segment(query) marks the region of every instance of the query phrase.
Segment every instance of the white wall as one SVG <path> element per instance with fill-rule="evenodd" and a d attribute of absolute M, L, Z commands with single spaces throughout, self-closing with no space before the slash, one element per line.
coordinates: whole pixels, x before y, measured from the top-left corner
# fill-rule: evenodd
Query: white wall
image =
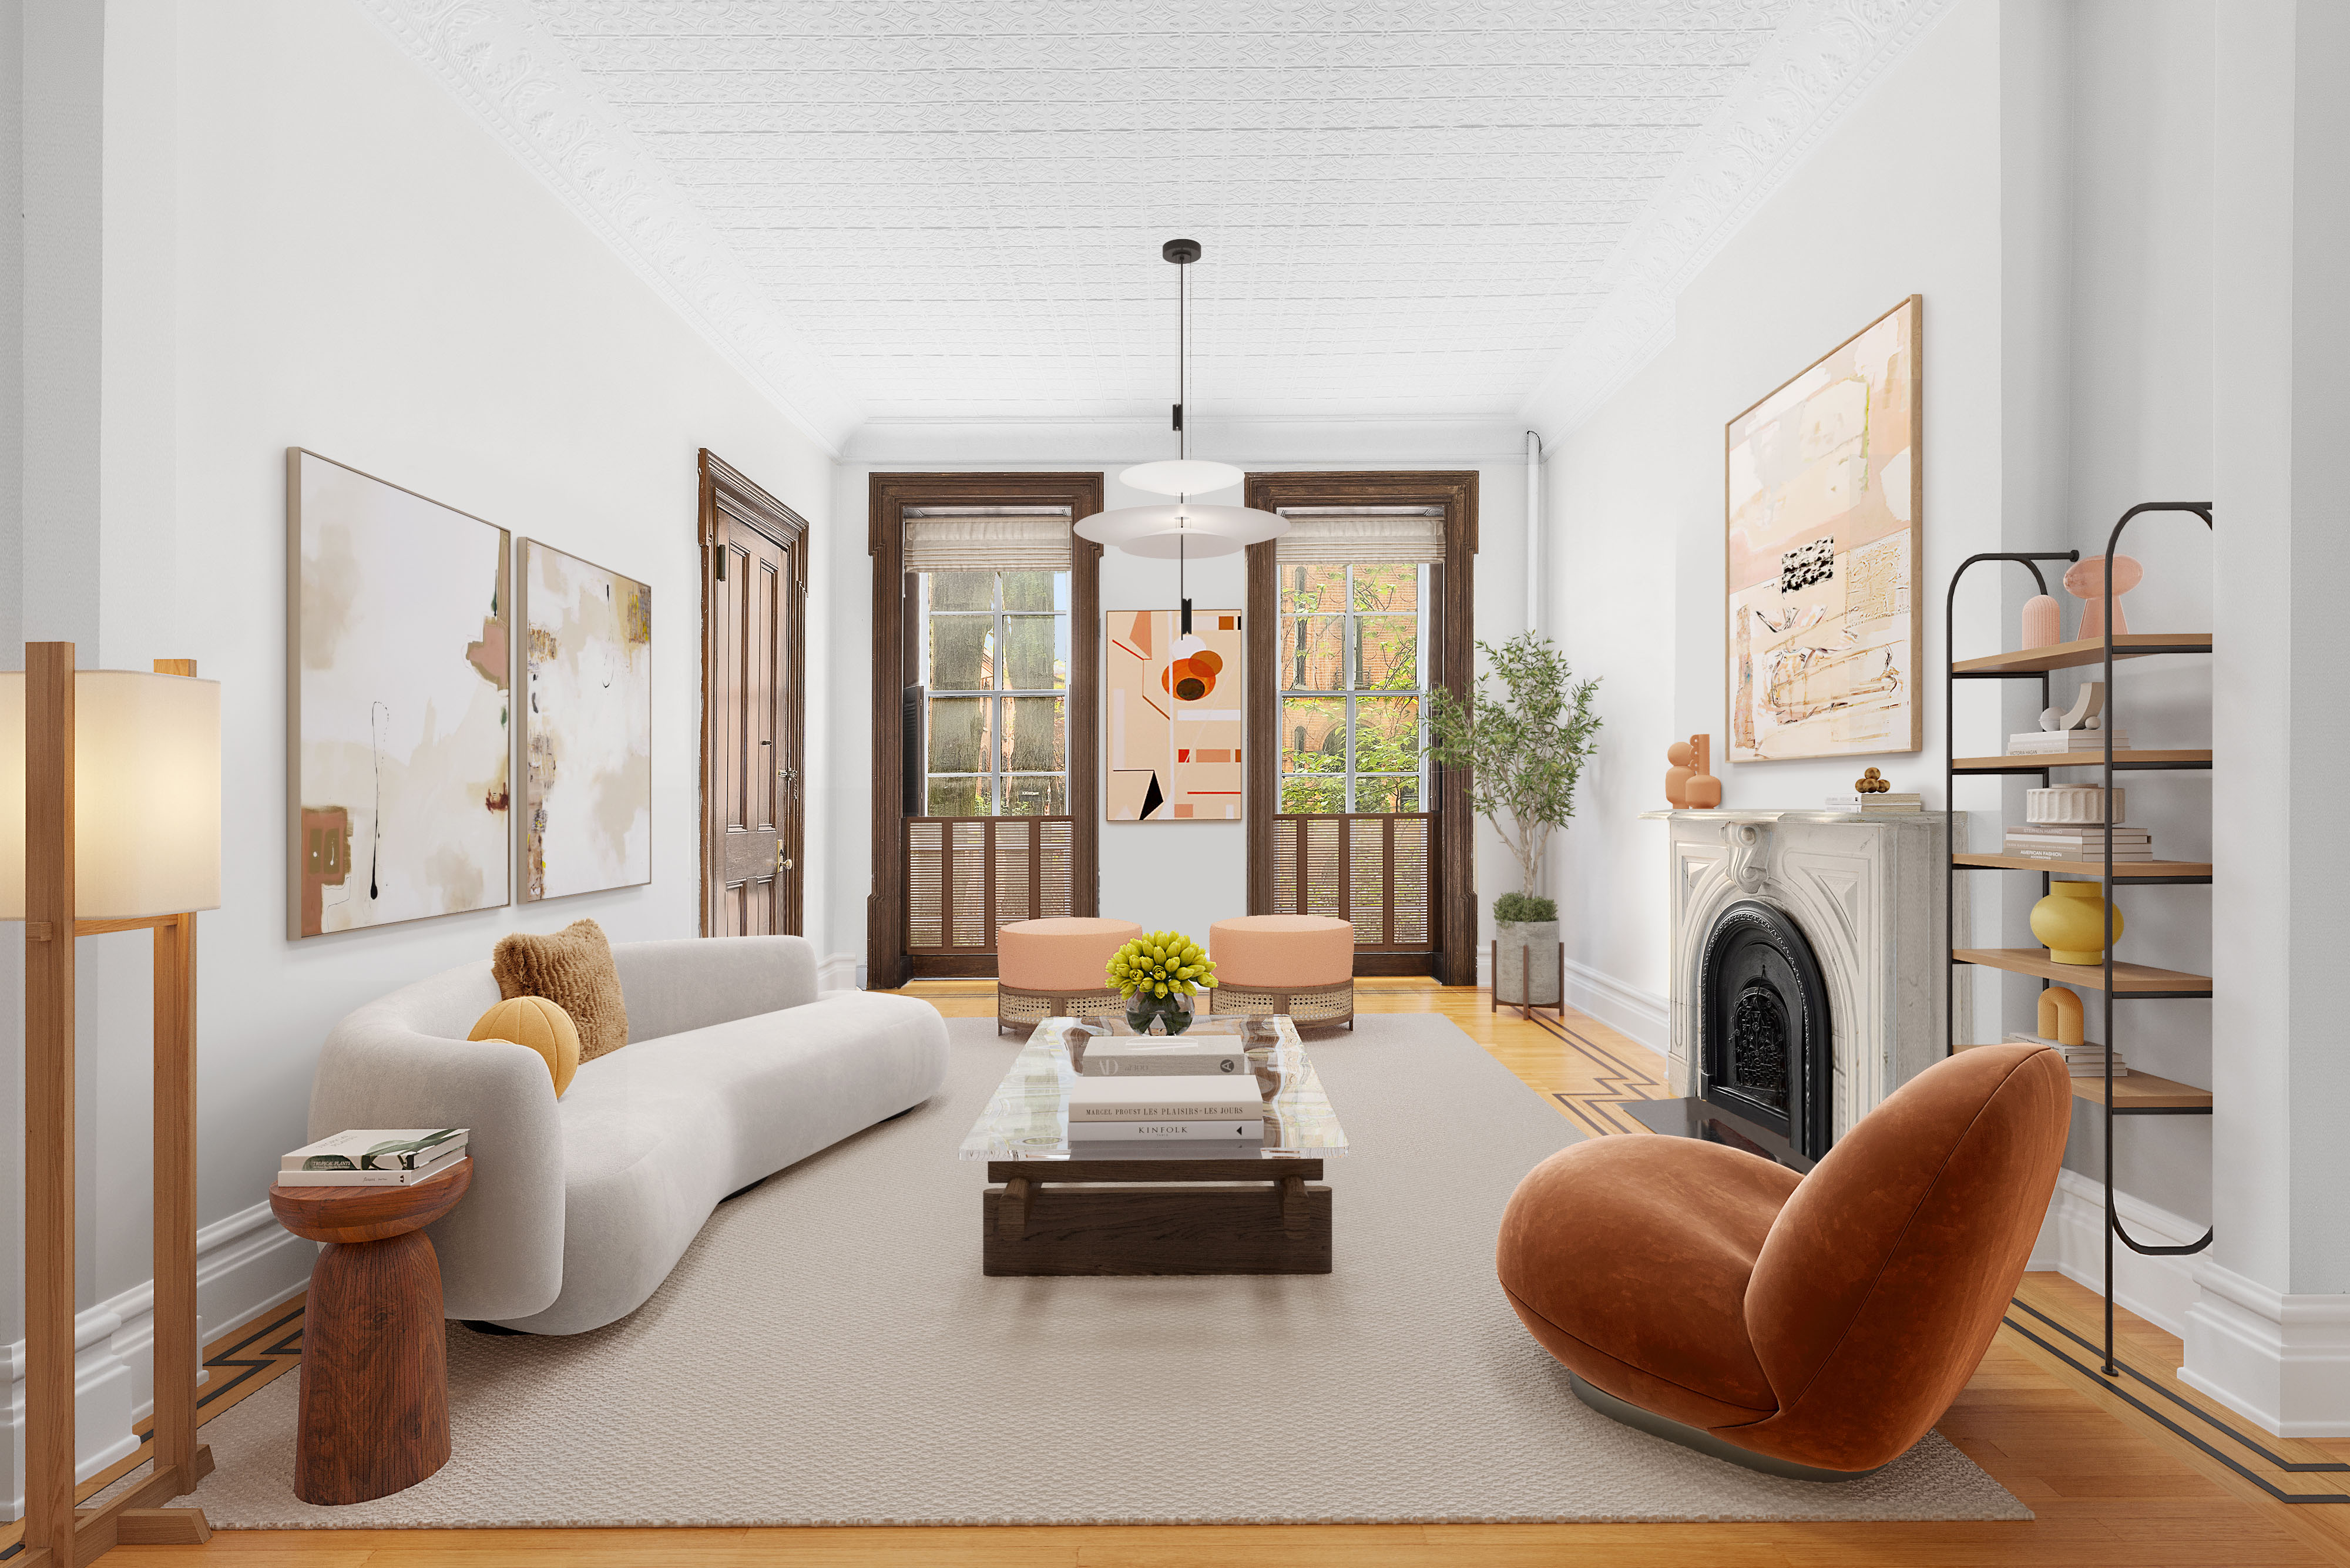
<path fill-rule="evenodd" d="M 2000 545 L 2002 367 L 2000 9 L 1993 0 L 1976 0 L 1955 10 L 1852 113 L 1680 295 L 1673 341 L 1589 421 L 1554 447 L 1545 463 L 1552 597 L 1560 635 L 1580 675 L 1602 677 L 1600 754 L 1555 872 L 1569 960 L 1588 971 L 1581 1003 L 1660 1048 L 1667 973 L 1664 829 L 1634 817 L 1662 805 L 1667 745 L 1693 732 L 1709 732 L 1726 806 L 1816 808 L 1871 763 L 1939 809 L 1941 798 L 1943 589 L 1961 558 Z M 1722 450 L 1725 422 L 1911 293 L 1923 295 L 1923 555 L 1916 578 L 1925 632 L 1924 750 L 1866 759 L 1739 764 L 1726 761 Z M 1996 634 L 1996 589 L 1991 582 L 1962 607 L 1961 640 L 1986 650 Z M 1960 806 L 1995 805 L 1995 792 L 1978 789 Z M 1981 703 L 1983 743 L 1998 720 Z"/>
<path fill-rule="evenodd" d="M 1246 912 L 1244 823 L 1101 823 L 1101 913 L 1204 937 L 1213 920 Z M 1159 498 L 1122 487 L 1115 477 L 1121 468 L 1170 453 L 1140 448 L 1105 461 L 1101 443 L 1082 431 L 1005 430 L 989 439 L 1027 461 L 974 461 L 962 449 L 945 460 L 842 464 L 834 503 L 835 527 L 825 579 L 839 647 L 862 651 L 870 646 L 871 562 L 865 551 L 869 475 L 879 468 L 929 472 L 1103 472 L 1107 508 L 1151 504 Z M 1476 636 L 1496 644 L 1523 628 L 1523 463 L 1486 439 L 1466 457 L 1457 445 L 1426 438 L 1376 463 L 1319 445 L 1276 453 L 1213 444 L 1201 435 L 1193 449 L 1262 472 L 1353 469 L 1475 468 L 1480 473 L 1480 541 L 1475 595 Z M 827 888 L 829 952 L 843 962 L 864 962 L 871 791 L 869 666 L 859 657 L 836 665 L 827 742 L 837 764 L 826 783 L 825 813 L 836 829 L 818 874 Z M 1104 555 L 1102 608 L 1174 607 L 1175 564 L 1144 560 L 1112 549 Z M 1239 609 L 1244 601 L 1244 557 L 1237 555 L 1192 565 L 1189 576 L 1195 607 Z M 1514 864 L 1488 826 L 1480 824 L 1477 872 L 1482 943 L 1491 933 L 1491 899 L 1516 886 Z M 1035 458 L 1041 443 L 1061 443 L 1091 458 Z M 1202 501 L 1238 505 L 1239 490 Z"/>
<path fill-rule="evenodd" d="M 200 1222 L 214 1226 L 254 1212 L 281 1151 L 304 1140 L 311 1069 L 323 1034 L 351 1007 L 411 979 L 487 957 L 499 935 L 593 917 L 622 941 L 696 932 L 700 580 L 694 455 L 707 445 L 812 521 L 819 573 L 830 550 L 831 462 L 353 5 L 277 0 L 205 9 L 183 26 L 171 0 L 109 0 L 106 92 L 103 402 L 93 425 L 99 526 L 38 536 L 68 555 L 65 577 L 100 586 L 101 612 L 73 628 L 83 664 L 144 669 L 154 657 L 191 657 L 224 688 L 224 905 L 200 920 Z M 297 444 L 649 582 L 655 604 L 653 876 L 649 887 L 293 942 L 285 937 L 285 449 Z M 150 1026 L 145 945 L 123 936 L 86 940 L 80 1044 L 103 1176 L 85 1190 L 85 1306 L 125 1297 L 148 1277 L 145 1066 Z M 300 1284 L 309 1258 L 301 1247 L 252 1264 L 271 1289 Z M 206 1302 L 209 1330 L 243 1307 L 219 1287 Z M 810 644 L 819 689 L 827 651 L 821 635 Z M 26 635 L 48 635 L 42 615 L 27 613 Z M 136 1398 L 113 1401 L 124 1432 Z"/>

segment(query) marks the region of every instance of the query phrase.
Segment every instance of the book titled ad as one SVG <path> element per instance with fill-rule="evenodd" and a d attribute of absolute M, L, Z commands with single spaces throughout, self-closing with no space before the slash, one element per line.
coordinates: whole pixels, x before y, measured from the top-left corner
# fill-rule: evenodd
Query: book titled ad
<path fill-rule="evenodd" d="M 1115 1050 L 1088 1045 L 1078 1064 L 1080 1073 L 1091 1076 L 1119 1076 L 1252 1075 L 1249 1061 L 1244 1050 L 1221 1047 L 1188 1046 L 1180 1049 L 1154 1050 L 1139 1049 L 1122 1044 Z"/>

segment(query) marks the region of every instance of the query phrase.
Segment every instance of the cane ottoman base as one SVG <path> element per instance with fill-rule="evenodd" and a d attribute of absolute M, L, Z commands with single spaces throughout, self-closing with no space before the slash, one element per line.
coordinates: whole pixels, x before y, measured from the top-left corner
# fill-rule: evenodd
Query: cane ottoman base
<path fill-rule="evenodd" d="M 1122 1013 L 1125 1004 L 1119 992 L 1114 988 L 1031 990 L 998 983 L 998 1031 L 1031 1032 L 1045 1019 L 1055 1017 L 1087 1017 Z"/>
<path fill-rule="evenodd" d="M 1311 987 L 1282 988 L 1236 983 L 1220 984 L 1210 992 L 1213 1013 L 1254 1014 L 1288 1014 L 1299 1029 L 1344 1025 L 1352 1030 L 1355 1017 L 1355 994 L 1352 978 L 1336 983 Z"/>

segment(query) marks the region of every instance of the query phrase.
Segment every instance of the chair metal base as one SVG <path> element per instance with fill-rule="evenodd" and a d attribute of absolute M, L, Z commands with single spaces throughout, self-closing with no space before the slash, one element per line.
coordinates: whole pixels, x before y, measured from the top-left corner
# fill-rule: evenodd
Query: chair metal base
<path fill-rule="evenodd" d="M 1857 1471 L 1834 1470 L 1807 1466 L 1748 1450 L 1728 1442 L 1708 1431 L 1673 1421 L 1600 1390 L 1570 1371 L 1568 1376 L 1575 1392 L 1588 1407 L 1616 1421 L 1690 1449 L 1752 1470 L 1783 1478 L 1819 1482 L 1846 1482 L 1875 1475 L 1883 1466 Z"/>

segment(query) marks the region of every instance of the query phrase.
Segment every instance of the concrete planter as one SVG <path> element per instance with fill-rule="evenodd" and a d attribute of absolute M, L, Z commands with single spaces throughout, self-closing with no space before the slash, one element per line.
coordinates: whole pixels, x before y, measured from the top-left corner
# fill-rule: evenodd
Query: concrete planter
<path fill-rule="evenodd" d="M 1555 919 L 1537 922 L 1495 922 L 1497 948 L 1494 963 L 1493 993 L 1495 1005 L 1555 1006 L 1563 1002 L 1563 980 L 1558 921 Z"/>

